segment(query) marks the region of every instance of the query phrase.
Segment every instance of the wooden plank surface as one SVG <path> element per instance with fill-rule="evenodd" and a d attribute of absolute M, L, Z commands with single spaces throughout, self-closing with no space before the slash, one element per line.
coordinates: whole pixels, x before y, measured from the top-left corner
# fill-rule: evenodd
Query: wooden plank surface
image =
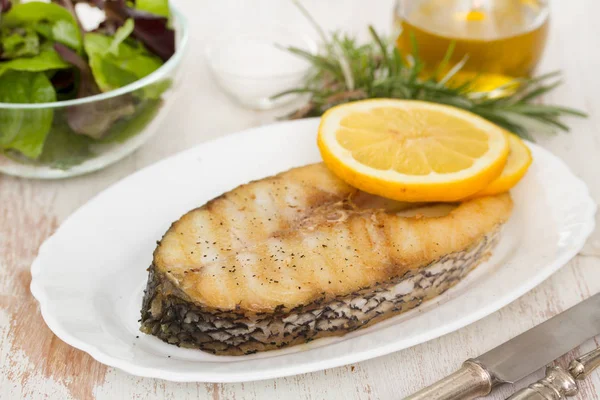
<path fill-rule="evenodd" d="M 177 3 L 191 21 L 192 42 L 183 66 L 187 77 L 172 112 L 161 132 L 136 153 L 121 162 L 95 174 L 63 181 L 48 182 L 18 179 L 0 176 L 0 399 L 270 399 L 287 398 L 310 399 L 398 399 L 452 372 L 465 359 L 485 351 L 556 314 L 600 290 L 600 230 L 596 230 L 583 252 L 560 271 L 534 290 L 498 312 L 472 325 L 433 341 L 383 357 L 349 366 L 288 378 L 240 384 L 180 384 L 134 377 L 100 364 L 84 353 L 69 347 L 53 335 L 43 323 L 37 305 L 29 293 L 29 268 L 40 244 L 67 216 L 97 193 L 126 175 L 167 156 L 212 138 L 246 128 L 271 122 L 283 112 L 255 112 L 242 109 L 230 101 L 216 86 L 208 71 L 204 58 L 204 47 L 216 38 L 236 29 L 249 28 L 263 20 L 301 26 L 305 24 L 288 2 L 276 0 L 182 0 Z M 552 94 L 548 100 L 583 109 L 590 114 L 590 119 L 568 121 L 573 128 L 572 134 L 538 139 L 540 143 L 558 155 L 589 185 L 595 200 L 600 199 L 600 77 L 598 72 L 600 40 L 600 2 L 594 0 L 552 1 L 552 21 L 550 41 L 541 67 L 543 71 L 563 69 L 567 84 Z M 335 0 L 305 0 L 304 4 L 326 29 L 342 29 L 364 34 L 366 24 L 371 23 L 381 30 L 389 30 L 393 1 Z M 595 373 L 583 386 L 580 400 L 600 400 L 600 373 Z M 541 377 L 539 371 L 513 387 L 500 388 L 489 399 L 502 399 L 517 388 Z M 559 360 L 559 364 L 600 344 L 597 337 Z"/>

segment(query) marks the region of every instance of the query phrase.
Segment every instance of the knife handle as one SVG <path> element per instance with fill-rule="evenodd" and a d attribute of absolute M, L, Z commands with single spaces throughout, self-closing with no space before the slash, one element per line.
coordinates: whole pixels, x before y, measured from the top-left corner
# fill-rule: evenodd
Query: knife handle
<path fill-rule="evenodd" d="M 562 400 L 568 397 L 576 395 L 578 391 L 578 387 L 574 378 L 566 371 L 559 367 L 548 367 L 546 370 L 546 376 L 542 379 L 517 392 L 506 400 Z"/>
<path fill-rule="evenodd" d="M 424 389 L 412 395 L 405 398 L 404 400 L 469 400 L 489 394 L 492 391 L 493 381 L 492 377 L 488 371 L 476 362 L 472 360 L 465 361 L 460 369 L 447 377 Z"/>

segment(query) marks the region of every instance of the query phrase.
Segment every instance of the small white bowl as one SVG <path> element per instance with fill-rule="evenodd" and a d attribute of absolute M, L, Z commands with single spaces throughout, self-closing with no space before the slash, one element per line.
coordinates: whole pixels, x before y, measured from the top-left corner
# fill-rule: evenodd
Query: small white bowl
<path fill-rule="evenodd" d="M 296 47 L 313 54 L 317 52 L 317 45 L 309 36 L 279 25 L 268 25 L 255 29 L 251 32 L 233 33 L 216 40 L 206 48 L 206 55 L 209 65 L 220 87 L 236 101 L 245 107 L 262 110 L 270 109 L 289 102 L 295 99 L 297 95 L 286 95 L 274 99 L 273 96 L 286 90 L 299 87 L 310 68 L 309 62 L 289 52 L 284 48 L 291 47 Z"/>

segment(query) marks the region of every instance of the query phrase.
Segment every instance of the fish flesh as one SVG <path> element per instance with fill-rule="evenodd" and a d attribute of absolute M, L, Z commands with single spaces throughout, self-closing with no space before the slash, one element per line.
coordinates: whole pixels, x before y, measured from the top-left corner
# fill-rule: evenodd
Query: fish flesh
<path fill-rule="evenodd" d="M 321 337 L 342 335 L 406 311 L 442 293 L 457 283 L 489 255 L 499 236 L 500 228 L 509 218 L 513 202 L 508 194 L 484 197 L 453 204 L 421 204 L 396 202 L 362 192 L 346 184 L 320 163 L 292 169 L 277 175 L 242 185 L 187 213 L 170 227 L 155 250 L 142 307 L 141 330 L 179 347 L 196 348 L 216 354 L 242 355 L 304 343 Z"/>

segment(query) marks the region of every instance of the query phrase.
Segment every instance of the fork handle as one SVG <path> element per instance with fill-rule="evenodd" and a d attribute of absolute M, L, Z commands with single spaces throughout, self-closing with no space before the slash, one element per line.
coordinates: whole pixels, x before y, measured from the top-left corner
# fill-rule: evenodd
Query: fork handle
<path fill-rule="evenodd" d="M 580 380 L 587 378 L 594 370 L 600 367 L 600 348 L 598 348 L 572 361 L 569 366 L 569 372 L 575 379 Z"/>
<path fill-rule="evenodd" d="M 578 393 L 578 387 L 574 378 L 566 371 L 559 367 L 548 367 L 546 370 L 546 376 L 542 379 L 517 392 L 506 400 L 563 400 Z"/>
<path fill-rule="evenodd" d="M 528 387 L 517 392 L 506 400 L 562 400 L 567 397 L 574 396 L 578 393 L 578 386 L 575 380 L 584 380 L 591 372 L 600 367 L 600 348 L 598 348 L 574 360 L 570 363 L 568 372 L 559 367 L 548 367 L 546 371 L 546 377 Z"/>

